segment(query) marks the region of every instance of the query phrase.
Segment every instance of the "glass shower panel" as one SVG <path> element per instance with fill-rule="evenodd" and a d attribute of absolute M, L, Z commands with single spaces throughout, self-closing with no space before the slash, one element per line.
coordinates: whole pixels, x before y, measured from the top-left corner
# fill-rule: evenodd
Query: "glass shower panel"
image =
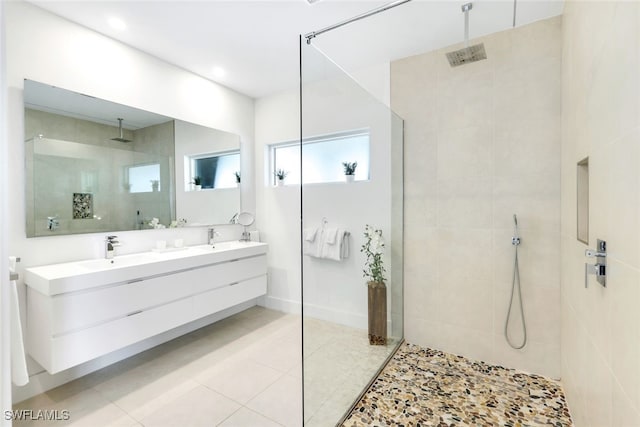
<path fill-rule="evenodd" d="M 315 47 L 301 40 L 301 134 L 300 147 L 302 187 L 302 285 L 304 425 L 335 425 L 345 416 L 403 339 L 402 217 L 403 213 L 402 169 L 403 121 L 386 106 L 361 87 L 347 74 Z M 366 241 L 364 233 L 367 225 L 382 232 L 384 243 L 381 256 L 385 289 L 372 299 L 374 288 L 367 285 L 371 278 L 364 277 L 367 257 L 361 249 Z M 318 141 L 339 139 L 341 134 L 365 135 L 368 142 L 365 156 L 358 159 L 347 149 L 342 156 L 314 158 Z M 319 172 L 305 173 L 308 168 L 344 168 L 343 163 L 358 163 L 353 180 L 344 175 L 337 181 L 320 183 L 312 178 Z M 369 167 L 368 173 L 358 175 L 361 168 Z M 326 158 L 332 158 L 333 164 L 327 164 Z"/>

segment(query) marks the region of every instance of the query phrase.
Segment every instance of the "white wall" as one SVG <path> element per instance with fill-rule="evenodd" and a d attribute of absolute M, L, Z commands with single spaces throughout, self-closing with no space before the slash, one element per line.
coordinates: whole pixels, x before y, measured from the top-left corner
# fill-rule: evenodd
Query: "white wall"
<path fill-rule="evenodd" d="M 103 256 L 103 234 L 64 236 L 26 239 L 25 231 L 23 79 L 27 78 L 194 123 L 222 130 L 240 135 L 243 153 L 243 177 L 246 183 L 252 183 L 253 160 L 252 156 L 254 124 L 252 99 L 166 63 L 120 43 L 53 15 L 27 3 L 17 2 L 3 2 L 6 12 L 7 62 L 1 61 L 7 66 L 8 116 L 5 122 L 9 145 L 8 149 L 10 186 L 7 195 L 12 205 L 7 219 L 9 251 L 23 258 L 22 267 Z M 118 233 L 121 242 L 120 253 L 129 253 L 147 250 L 159 239 L 171 240 L 180 235 L 187 245 L 206 242 L 206 229 L 155 230 Z M 250 211 L 255 210 L 252 185 L 242 186 L 243 207 Z M 220 228 L 222 241 L 237 237 L 241 231 L 239 227 Z M 32 363 L 30 372 L 37 372 Z M 94 367 L 101 367 L 99 360 Z M 3 254 L 2 266 L 6 258 Z"/>
<path fill-rule="evenodd" d="M 268 262 L 269 268 L 268 295 L 263 304 L 268 307 L 295 313 L 300 313 L 301 292 L 300 243 L 300 223 L 301 207 L 300 188 L 296 186 L 273 187 L 268 184 L 271 178 L 268 168 L 268 144 L 285 141 L 293 141 L 299 138 L 299 106 L 298 91 L 292 91 L 256 100 L 255 108 L 256 200 L 257 210 L 256 227 L 260 232 L 261 240 L 269 244 Z"/>
<path fill-rule="evenodd" d="M 0 127 L 0 378 L 4 379 L 0 383 L 0 408 L 3 412 L 11 408 L 11 383 L 7 379 L 11 377 L 10 364 L 10 338 L 9 303 L 10 291 L 8 277 L 6 277 L 8 270 L 8 240 L 9 218 L 8 214 L 9 200 L 8 194 L 9 182 L 8 166 L 10 162 L 7 155 L 8 151 L 8 133 L 5 125 L 8 121 L 6 106 L 7 107 L 6 75 L 5 32 L 6 27 L 5 2 L 0 2 L 0 123 L 3 123 Z M 0 421 L 0 426 L 8 426 L 12 423 L 3 417 Z"/>
<path fill-rule="evenodd" d="M 640 2 L 599 2 L 567 1 L 563 21 L 563 108 L 561 244 L 562 286 L 561 300 L 562 322 L 562 379 L 575 426 L 623 427 L 640 425 L 640 50 Z M 585 245 L 576 239 L 576 163 L 589 156 L 589 244 Z M 584 263 L 595 261 L 584 256 L 584 249 L 595 247 L 596 239 L 606 239 L 608 248 L 608 267 L 607 288 L 602 288 L 591 275 L 588 289 L 584 288 Z"/>
<path fill-rule="evenodd" d="M 560 203 L 560 114 L 561 18 L 557 17 L 474 40 L 485 44 L 487 60 L 451 68 L 444 53 L 463 46 L 454 46 L 396 61 L 391 64 L 391 107 L 405 119 L 405 336 L 408 342 L 557 378 L 560 374 L 560 316 L 559 303 L 560 281 L 559 253 Z M 520 273 L 529 344 L 522 350 L 511 350 L 503 336 L 512 282 L 514 251 L 511 241 L 514 213 L 518 215 L 522 244 L 519 250 Z M 519 307 L 515 306 L 510 331 L 515 342 L 522 340 Z"/>
<path fill-rule="evenodd" d="M 366 329 L 366 280 L 361 276 L 365 257 L 360 253 L 364 227 L 367 223 L 382 229 L 387 241 L 391 240 L 392 221 L 391 190 L 391 115 L 386 107 L 348 78 L 319 54 L 311 51 L 305 58 L 305 87 L 303 95 L 303 133 L 305 137 L 324 135 L 369 127 L 371 134 L 371 179 L 365 182 L 316 184 L 306 185 L 303 190 L 305 227 L 319 227 L 325 217 L 329 226 L 344 228 L 351 232 L 351 253 L 349 258 L 341 262 L 303 257 L 305 314 Z M 274 187 L 269 184 L 268 164 L 269 160 L 268 144 L 298 140 L 300 133 L 299 125 L 298 90 L 288 92 L 260 99 L 256 101 L 256 155 L 257 175 L 265 179 L 257 185 L 258 225 L 264 241 L 270 244 L 269 262 L 271 273 L 266 306 L 296 310 L 300 301 L 300 188 L 296 186 Z M 373 87 L 379 87 L 379 98 L 389 98 L 383 82 L 385 65 L 360 74 L 368 74 Z M 390 256 L 388 252 L 385 265 L 391 274 Z"/>

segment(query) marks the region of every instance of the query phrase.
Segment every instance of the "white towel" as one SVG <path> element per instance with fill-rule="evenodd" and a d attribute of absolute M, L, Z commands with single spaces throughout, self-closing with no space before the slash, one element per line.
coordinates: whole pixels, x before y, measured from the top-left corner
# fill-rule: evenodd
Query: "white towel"
<path fill-rule="evenodd" d="M 339 228 L 327 228 L 324 235 L 325 243 L 328 244 L 332 245 L 336 243 L 337 237 L 339 232 Z"/>
<path fill-rule="evenodd" d="M 349 233 L 342 229 L 328 229 L 322 240 L 321 253 L 320 257 L 332 260 L 339 261 L 346 259 L 349 255 L 349 244 L 348 239 Z"/>
<path fill-rule="evenodd" d="M 306 228 L 303 233 L 303 254 L 313 257 L 319 257 L 320 255 L 321 245 L 322 241 L 321 234 L 317 228 Z"/>
<path fill-rule="evenodd" d="M 317 233 L 318 229 L 316 228 L 308 228 L 304 230 L 304 237 L 305 241 L 312 242 L 315 240 Z"/>
<path fill-rule="evenodd" d="M 18 386 L 24 386 L 29 382 L 29 378 L 27 368 L 26 361 L 20 316 L 18 294 L 16 281 L 11 281 L 11 299 L 10 304 L 11 310 L 10 314 L 11 318 L 11 357 L 12 379 L 13 383 Z M 14 274 L 15 270 L 16 257 L 10 257 L 10 272 Z"/>

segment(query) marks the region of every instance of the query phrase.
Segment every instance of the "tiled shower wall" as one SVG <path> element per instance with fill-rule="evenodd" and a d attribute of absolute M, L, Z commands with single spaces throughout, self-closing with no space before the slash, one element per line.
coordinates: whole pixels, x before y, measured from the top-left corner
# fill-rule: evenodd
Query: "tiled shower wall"
<path fill-rule="evenodd" d="M 640 2 L 599 2 L 569 1 L 565 4 L 563 27 L 563 70 L 562 217 L 561 240 L 562 280 L 562 379 L 574 421 L 576 426 L 640 426 L 640 259 Z M 587 245 L 576 240 L 576 163 L 589 157 L 589 241 Z M 606 240 L 608 247 L 608 279 L 606 288 L 601 287 L 593 276 L 589 277 L 589 288 L 584 288 L 584 262 L 595 263 L 584 257 L 586 247 L 595 248 L 597 238 Z"/>
<path fill-rule="evenodd" d="M 472 41 L 484 43 L 488 59 L 455 68 L 449 66 L 445 53 L 463 46 L 456 46 L 396 61 L 391 64 L 391 108 L 405 119 L 405 335 L 408 342 L 554 377 L 560 377 L 560 207 L 561 17 L 556 17 Z M 502 335 L 509 302 L 514 253 L 511 243 L 514 213 L 518 215 L 522 244 L 519 251 L 521 276 L 529 342 L 523 350 L 511 350 Z M 513 338 L 520 340 L 518 311 L 514 313 Z"/>

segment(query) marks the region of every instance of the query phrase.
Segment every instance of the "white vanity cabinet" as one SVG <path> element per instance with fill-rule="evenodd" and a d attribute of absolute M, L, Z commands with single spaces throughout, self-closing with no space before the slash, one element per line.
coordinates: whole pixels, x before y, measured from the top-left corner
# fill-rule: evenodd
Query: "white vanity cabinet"
<path fill-rule="evenodd" d="M 77 274 L 71 274 L 73 263 L 27 269 L 24 274 L 27 287 L 27 352 L 49 372 L 53 374 L 109 353 L 174 328 L 266 294 L 267 286 L 266 244 L 254 243 L 218 251 L 200 249 L 164 257 L 154 255 L 146 262 L 135 265 L 127 264 L 125 255 L 103 270 L 87 272 L 81 268 Z M 73 285 L 67 288 L 66 275 Z M 38 285 L 30 286 L 30 281 Z M 119 268 L 118 261 L 124 266 Z"/>

